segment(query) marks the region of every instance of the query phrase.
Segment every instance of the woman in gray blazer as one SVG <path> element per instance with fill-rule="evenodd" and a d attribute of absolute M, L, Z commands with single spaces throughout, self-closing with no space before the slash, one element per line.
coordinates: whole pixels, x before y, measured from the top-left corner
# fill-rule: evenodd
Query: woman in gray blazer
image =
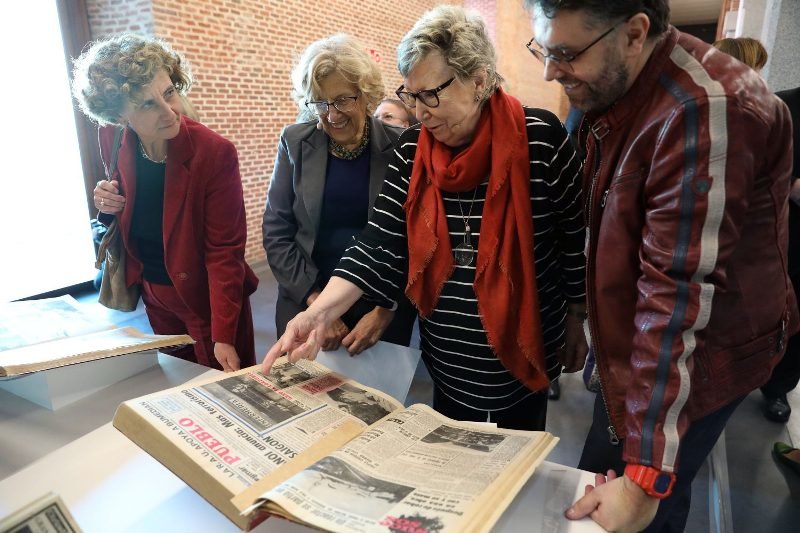
<path fill-rule="evenodd" d="M 288 126 L 282 132 L 263 219 L 263 241 L 269 264 L 279 284 L 279 293 L 276 305 L 276 327 L 279 338 L 283 334 L 289 321 L 313 302 L 329 280 L 345 249 L 367 224 L 370 212 L 383 183 L 393 146 L 402 130 L 385 125 L 370 116 L 384 95 L 384 87 L 378 67 L 359 43 L 350 36 L 338 34 L 312 43 L 306 50 L 292 72 L 294 95 L 302 115 L 314 119 Z M 343 345 L 351 354 L 359 353 L 379 340 L 408 345 L 416 314 L 406 300 L 393 311 L 362 298 L 328 329 L 320 345 L 327 351 Z"/>

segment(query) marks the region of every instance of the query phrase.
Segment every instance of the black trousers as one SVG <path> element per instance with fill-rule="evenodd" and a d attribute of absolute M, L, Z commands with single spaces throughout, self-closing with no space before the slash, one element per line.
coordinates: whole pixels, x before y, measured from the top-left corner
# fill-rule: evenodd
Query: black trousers
<path fill-rule="evenodd" d="M 800 381 L 800 333 L 793 335 L 788 341 L 786 353 L 778 364 L 773 370 L 772 374 L 768 382 L 760 388 L 766 397 L 773 398 L 784 395 L 793 390 L 797 386 Z"/>
<path fill-rule="evenodd" d="M 691 423 L 680 442 L 678 468 L 676 474 L 676 482 L 671 496 L 661 501 L 656 516 L 645 532 L 661 532 L 680 533 L 684 532 L 691 502 L 691 484 L 703 462 L 710 453 L 729 418 L 745 397 L 742 396 L 715 412 Z M 622 458 L 623 442 L 616 445 L 610 443 L 607 429 L 610 425 L 601 394 L 597 394 L 594 407 L 593 423 L 588 434 L 578 468 L 592 472 L 605 474 L 609 469 L 615 470 L 618 475 L 623 475 L 625 464 Z"/>
<path fill-rule="evenodd" d="M 489 412 L 473 409 L 455 401 L 440 391 L 438 387 L 434 384 L 433 407 L 439 413 L 456 420 L 478 422 L 489 422 L 496 423 L 498 427 L 508 429 L 515 429 L 541 431 L 545 431 L 546 416 L 548 403 L 547 391 L 535 393 L 507 409 Z"/>

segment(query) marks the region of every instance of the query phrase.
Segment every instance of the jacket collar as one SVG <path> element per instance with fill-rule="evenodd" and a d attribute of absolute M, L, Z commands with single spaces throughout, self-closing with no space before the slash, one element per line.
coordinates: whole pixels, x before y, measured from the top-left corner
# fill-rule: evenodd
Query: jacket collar
<path fill-rule="evenodd" d="M 327 167 L 328 149 L 328 137 L 323 130 L 317 129 L 315 125 L 307 137 L 301 141 L 301 160 L 303 176 L 302 184 L 303 200 L 310 218 L 315 228 L 319 228 L 324 191 L 324 180 Z M 393 142 L 387 134 L 383 124 L 372 117 L 366 117 L 370 122 L 370 167 L 369 186 L 370 210 L 382 186 L 393 149 Z"/>
<path fill-rule="evenodd" d="M 663 72 L 665 64 L 669 61 L 669 57 L 677 43 L 679 32 L 675 27 L 671 26 L 668 30 L 659 40 L 644 67 L 637 77 L 630 89 L 607 110 L 597 113 L 592 112 L 587 114 L 588 123 L 595 134 L 601 138 L 624 123 L 631 115 L 640 111 L 651 96 L 660 76 Z"/>

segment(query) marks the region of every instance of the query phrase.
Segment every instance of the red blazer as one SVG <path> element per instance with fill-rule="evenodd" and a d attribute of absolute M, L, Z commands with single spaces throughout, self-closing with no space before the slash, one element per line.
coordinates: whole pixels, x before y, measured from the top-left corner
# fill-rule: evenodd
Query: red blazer
<path fill-rule="evenodd" d="M 164 252 L 166 269 L 180 297 L 191 310 L 211 324 L 212 341 L 235 345 L 237 323 L 243 301 L 256 290 L 258 279 L 244 259 L 247 232 L 244 202 L 236 149 L 232 143 L 204 126 L 182 116 L 180 133 L 168 142 L 163 212 Z M 137 257 L 136 249 L 128 240 L 136 196 L 136 153 L 139 139 L 131 129 L 125 129 L 119 154 L 116 177 L 120 182 L 126 202 L 119 221 L 127 256 L 127 284 L 131 284 L 142 281 L 142 264 Z M 99 133 L 100 147 L 105 162 L 110 160 L 115 132 L 115 127 L 103 127 Z M 100 221 L 106 222 L 111 218 L 105 215 Z"/>

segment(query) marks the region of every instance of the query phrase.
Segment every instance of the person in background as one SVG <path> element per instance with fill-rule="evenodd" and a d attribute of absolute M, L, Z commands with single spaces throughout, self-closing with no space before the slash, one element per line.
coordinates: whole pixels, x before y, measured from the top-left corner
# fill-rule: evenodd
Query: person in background
<path fill-rule="evenodd" d="M 800 174 L 800 101 L 800 89 L 775 93 L 789 108 L 793 124 L 793 167 L 789 207 L 789 239 L 788 268 L 794 289 L 796 298 L 800 298 L 800 241 L 800 216 L 798 202 L 800 202 L 800 183 L 797 178 Z M 765 400 L 763 413 L 767 419 L 785 424 L 791 416 L 791 408 L 787 396 L 797 385 L 800 380 L 800 333 L 789 338 L 786 355 L 774 369 L 768 382 L 760 388 Z M 758 40 L 750 38 L 721 39 L 714 43 L 715 47 L 744 63 L 759 73 L 768 61 L 767 51 Z"/>
<path fill-rule="evenodd" d="M 788 109 L 771 94 L 762 79 L 747 66 L 670 26 L 668 0 L 526 0 L 535 32 L 528 49 L 544 66 L 544 78 L 561 83 L 571 104 L 585 113 L 580 142 L 588 148 L 584 174 L 588 228 L 587 255 L 587 298 L 591 339 L 602 385 L 579 467 L 597 473 L 594 486 L 565 513 L 570 520 L 589 516 L 609 531 L 684 531 L 690 503 L 690 484 L 737 406 L 749 392 L 764 384 L 783 354 L 788 337 L 798 329 L 797 307 L 786 267 L 789 177 L 791 170 L 791 125 Z"/>
<path fill-rule="evenodd" d="M 349 247 L 326 288 L 309 309 L 290 322 L 284 335 L 266 356 L 264 367 L 267 371 L 278 356 L 288 351 L 290 360 L 315 357 L 325 332 L 343 311 L 364 294 L 391 307 L 405 292 L 419 312 L 422 356 L 434 382 L 433 408 L 453 419 L 496 423 L 502 428 L 545 429 L 548 383 L 562 371 L 579 371 L 587 352 L 582 326 L 584 316 L 584 234 L 578 160 L 560 121 L 548 111 L 524 107 L 500 87 L 502 80 L 496 69 L 496 56 L 483 20 L 475 13 L 456 6 L 441 5 L 426 13 L 402 40 L 398 49 L 398 66 L 404 82 L 396 93 L 422 123 L 403 132 L 368 226 Z"/>
<path fill-rule="evenodd" d="M 230 371 L 255 364 L 254 334 L 249 299 L 259 281 L 245 261 L 246 227 L 245 210 L 236 149 L 231 142 L 183 115 L 180 95 L 189 89 L 192 77 L 184 60 L 162 40 L 127 34 L 97 41 L 75 61 L 73 91 L 82 111 L 99 125 L 100 154 L 108 165 L 118 127 L 123 129 L 117 171 L 110 181 L 100 180 L 94 190 L 94 204 L 100 213 L 99 220 L 107 225 L 117 216 L 127 257 L 127 284 L 141 283 L 145 311 L 155 334 L 189 334 L 197 343 L 166 353 L 210 367 Z"/>
<path fill-rule="evenodd" d="M 346 247 L 367 223 L 369 213 L 383 184 L 394 145 L 401 131 L 370 117 L 384 93 L 384 86 L 379 69 L 358 41 L 346 34 L 337 34 L 313 43 L 306 49 L 292 73 L 295 99 L 299 107 L 313 113 L 314 120 L 286 126 L 281 135 L 263 217 L 263 242 L 269 264 L 279 286 L 275 317 L 278 338 L 283 335 L 289 320 L 312 304 L 327 284 Z M 415 315 L 409 303 L 401 301 L 396 309 L 385 307 L 361 298 L 328 325 L 321 340 L 322 349 L 333 350 L 342 345 L 352 354 L 360 353 L 380 339 L 402 345 L 409 345 Z"/>
<path fill-rule="evenodd" d="M 768 55 L 767 51 L 761 42 L 757 39 L 746 37 L 740 37 L 738 38 L 726 38 L 718 40 L 712 44 L 714 47 L 744 63 L 754 70 L 759 73 L 766 64 L 768 60 Z"/>
<path fill-rule="evenodd" d="M 400 100 L 391 98 L 384 98 L 375 110 L 374 117 L 384 123 L 399 127 L 405 129 L 418 122 L 413 115 L 413 112 L 406 107 Z"/>

